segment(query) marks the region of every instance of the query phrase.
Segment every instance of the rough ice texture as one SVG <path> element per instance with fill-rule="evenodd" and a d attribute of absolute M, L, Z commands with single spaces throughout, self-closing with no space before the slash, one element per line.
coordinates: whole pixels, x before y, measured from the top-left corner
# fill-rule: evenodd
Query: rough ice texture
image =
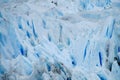
<path fill-rule="evenodd" d="M 0 80 L 120 80 L 120 1 L 118 0 L 60 0 L 0 0 Z"/>

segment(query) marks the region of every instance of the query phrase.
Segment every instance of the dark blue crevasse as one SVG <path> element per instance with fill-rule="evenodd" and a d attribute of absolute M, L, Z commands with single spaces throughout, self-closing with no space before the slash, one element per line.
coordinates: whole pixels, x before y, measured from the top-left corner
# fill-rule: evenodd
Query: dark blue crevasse
<path fill-rule="evenodd" d="M 45 28 L 46 30 L 46 24 L 45 20 L 42 20 L 44 30 Z"/>
<path fill-rule="evenodd" d="M 0 18 L 2 18 L 3 17 L 1 11 L 0 14 Z"/>
<path fill-rule="evenodd" d="M 6 71 L 4 67 L 0 64 L 0 74 L 4 74 Z"/>
<path fill-rule="evenodd" d="M 69 38 L 67 38 L 67 44 L 69 47 L 71 43 Z"/>
<path fill-rule="evenodd" d="M 27 25 L 30 26 L 29 20 L 28 22 L 27 20 Z"/>
<path fill-rule="evenodd" d="M 67 80 L 72 80 L 71 77 L 68 77 Z"/>
<path fill-rule="evenodd" d="M 106 36 L 107 37 L 110 39 L 112 36 L 114 28 L 115 21 L 114 19 L 109 27 L 107 27 Z"/>
<path fill-rule="evenodd" d="M 46 63 L 48 71 L 51 71 L 51 67 L 49 63 Z"/>
<path fill-rule="evenodd" d="M 31 36 L 31 34 L 27 31 L 26 30 L 26 34 L 29 39 Z"/>
<path fill-rule="evenodd" d="M 81 4 L 82 9 L 87 9 L 87 5 L 86 1 L 80 1 L 80 6 Z"/>
<path fill-rule="evenodd" d="M 36 54 L 38 58 L 39 56 L 40 58 L 39 54 Z"/>
<path fill-rule="evenodd" d="M 4 36 L 1 32 L 0 34 L 0 43 L 4 46 L 6 42 L 6 39 L 5 34 Z"/>
<path fill-rule="evenodd" d="M 20 51 L 23 56 L 24 54 L 24 50 L 22 45 L 20 45 Z"/>
<path fill-rule="evenodd" d="M 100 64 L 102 67 L 102 55 L 100 51 L 99 53 L 99 58 Z"/>
<path fill-rule="evenodd" d="M 106 75 L 101 74 L 97 74 L 97 75 L 100 79 L 101 80 L 106 80 L 108 79 L 104 76 Z"/>
<path fill-rule="evenodd" d="M 51 41 L 51 37 L 48 33 L 48 40 Z"/>
<path fill-rule="evenodd" d="M 34 24 L 32 20 L 32 24 L 33 32 L 35 39 L 39 37 L 38 36 L 35 31 Z"/>
<path fill-rule="evenodd" d="M 77 63 L 74 57 L 72 55 L 71 57 L 72 61 L 72 65 L 75 66 L 77 65 Z"/>
<path fill-rule="evenodd" d="M 120 46 L 118 46 L 118 52 L 120 52 Z"/>
<path fill-rule="evenodd" d="M 24 50 L 23 46 L 21 45 L 20 44 L 20 49 L 21 55 L 25 56 L 26 58 L 27 56 L 27 50 Z"/>
<path fill-rule="evenodd" d="M 19 29 L 23 29 L 22 24 L 18 23 L 18 25 Z"/>
<path fill-rule="evenodd" d="M 87 53 L 87 49 L 90 44 L 90 41 L 88 40 L 84 50 L 84 54 L 83 58 L 85 59 Z"/>
<path fill-rule="evenodd" d="M 21 21 L 21 17 L 18 17 L 18 27 L 19 29 L 23 29 L 23 27 Z"/>
<path fill-rule="evenodd" d="M 66 72 L 64 68 L 63 64 L 56 63 L 58 64 L 56 64 L 62 72 L 66 75 Z"/>
<path fill-rule="evenodd" d="M 35 55 L 38 59 L 40 56 L 40 54 L 39 53 L 35 53 Z"/>

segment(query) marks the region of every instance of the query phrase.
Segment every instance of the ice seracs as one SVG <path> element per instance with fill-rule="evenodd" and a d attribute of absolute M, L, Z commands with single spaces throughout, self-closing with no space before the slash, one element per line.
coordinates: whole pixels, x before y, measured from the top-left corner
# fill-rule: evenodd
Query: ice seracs
<path fill-rule="evenodd" d="M 119 12 L 120 6 L 119 7 L 120 1 L 118 0 L 101 0 L 103 1 L 97 0 L 36 0 L 38 1 L 32 0 L 25 0 L 21 1 L 17 0 L 1 0 L 0 3 L 0 80 L 119 80 L 120 72 L 120 21 L 119 17 L 120 11 Z"/>

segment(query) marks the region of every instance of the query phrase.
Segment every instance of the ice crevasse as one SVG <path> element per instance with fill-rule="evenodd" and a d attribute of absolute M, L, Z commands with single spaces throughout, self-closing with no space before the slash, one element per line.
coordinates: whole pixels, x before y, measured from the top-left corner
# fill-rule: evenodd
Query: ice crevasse
<path fill-rule="evenodd" d="M 120 0 L 0 0 L 0 80 L 120 80 Z"/>

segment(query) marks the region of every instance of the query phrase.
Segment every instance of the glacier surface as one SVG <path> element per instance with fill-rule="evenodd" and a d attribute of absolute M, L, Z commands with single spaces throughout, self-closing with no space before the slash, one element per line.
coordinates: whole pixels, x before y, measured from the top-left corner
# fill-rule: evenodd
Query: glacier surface
<path fill-rule="evenodd" d="M 120 0 L 0 0 L 0 80 L 120 80 L 120 23 Z"/>

